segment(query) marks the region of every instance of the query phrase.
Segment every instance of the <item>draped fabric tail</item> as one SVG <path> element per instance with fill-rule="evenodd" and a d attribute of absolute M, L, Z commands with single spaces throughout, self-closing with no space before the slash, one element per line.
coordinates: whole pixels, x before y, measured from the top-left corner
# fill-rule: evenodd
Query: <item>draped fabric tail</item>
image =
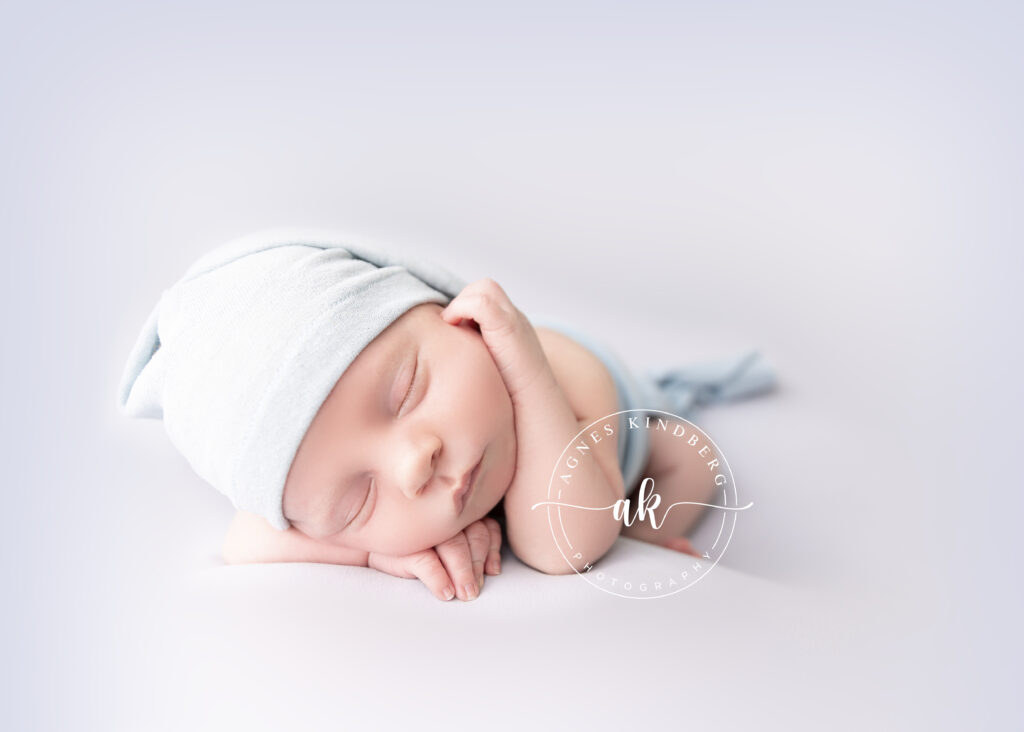
<path fill-rule="evenodd" d="M 716 403 L 744 398 L 770 391 L 775 385 L 775 370 L 762 360 L 756 349 L 737 357 L 666 369 L 634 370 L 602 339 L 561 319 L 542 315 L 531 317 L 532 324 L 562 332 L 591 350 L 606 366 L 615 384 L 618 397 L 619 416 L 618 449 L 620 466 L 627 496 L 635 490 L 649 461 L 651 441 L 648 429 L 633 429 L 629 412 L 657 410 L 671 413 L 695 423 L 695 415 L 702 408 Z"/>
<path fill-rule="evenodd" d="M 686 366 L 667 369 L 647 369 L 644 373 L 646 379 L 655 390 L 662 403 L 662 409 L 690 420 L 699 410 L 714 404 L 752 397 L 772 390 L 776 384 L 776 374 L 774 368 L 764 361 L 759 351 L 755 349 L 737 357 L 698 363 Z"/>

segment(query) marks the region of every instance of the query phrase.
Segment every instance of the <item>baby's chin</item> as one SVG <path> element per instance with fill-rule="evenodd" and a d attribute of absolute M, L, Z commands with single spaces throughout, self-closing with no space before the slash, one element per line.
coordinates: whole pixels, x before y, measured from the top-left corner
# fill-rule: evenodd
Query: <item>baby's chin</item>
<path fill-rule="evenodd" d="M 477 507 L 473 511 L 469 520 L 467 520 L 461 530 L 472 523 L 481 520 L 491 514 L 504 497 L 504 492 L 481 506 Z"/>

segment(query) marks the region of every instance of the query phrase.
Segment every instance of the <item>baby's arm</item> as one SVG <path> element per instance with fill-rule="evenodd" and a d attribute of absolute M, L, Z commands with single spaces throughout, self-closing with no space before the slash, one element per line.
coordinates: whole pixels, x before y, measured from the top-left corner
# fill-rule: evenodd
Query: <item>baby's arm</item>
<path fill-rule="evenodd" d="M 313 539 L 292 527 L 284 531 L 275 530 L 263 517 L 239 510 L 230 526 L 222 548 L 223 559 L 229 564 L 291 562 L 306 562 L 368 567 L 401 578 L 419 578 L 438 599 L 449 600 L 455 597 L 465 601 L 475 599 L 482 589 L 485 574 L 500 575 L 501 530 L 497 521 L 489 517 L 472 523 L 453 537 L 432 548 L 402 556 L 393 556 L 363 551 Z"/>
<path fill-rule="evenodd" d="M 610 507 L 624 495 L 622 477 L 616 466 L 609 470 L 597 457 L 580 459 L 572 471 L 573 487 L 559 495 L 548 496 L 548 484 L 563 447 L 573 442 L 579 432 L 589 421 L 577 421 L 561 388 L 552 378 L 537 382 L 516 400 L 517 460 L 516 473 L 504 498 L 507 524 L 506 530 L 509 546 L 523 562 L 547 574 L 566 574 L 585 571 L 607 553 L 621 532 L 622 523 L 615 519 Z M 557 531 L 553 533 L 547 505 L 539 505 L 550 501 L 595 508 L 606 507 L 607 511 L 565 507 L 556 518 Z"/>
<path fill-rule="evenodd" d="M 227 533 L 222 548 L 222 556 L 227 564 L 279 562 L 303 562 L 324 563 L 368 567 L 368 552 L 314 540 L 292 527 L 284 531 L 275 530 L 263 517 L 244 511 L 238 511 Z"/>
<path fill-rule="evenodd" d="M 517 444 L 515 473 L 504 497 L 507 542 L 518 558 L 526 564 L 547 574 L 566 574 L 584 570 L 607 552 L 621 533 L 621 523 L 615 520 L 610 509 L 624 495 L 623 484 L 613 446 L 604 459 L 582 459 L 574 469 L 573 484 L 586 488 L 586 496 L 571 490 L 572 503 L 603 510 L 563 509 L 558 526 L 572 539 L 572 547 L 556 545 L 545 505 L 535 506 L 550 500 L 547 495 L 548 481 L 564 447 L 573 441 L 585 423 L 580 423 L 556 378 L 533 327 L 495 281 L 486 278 L 467 285 L 442 312 L 442 318 L 455 325 L 467 318 L 475 321 L 505 383 L 513 404 Z"/>

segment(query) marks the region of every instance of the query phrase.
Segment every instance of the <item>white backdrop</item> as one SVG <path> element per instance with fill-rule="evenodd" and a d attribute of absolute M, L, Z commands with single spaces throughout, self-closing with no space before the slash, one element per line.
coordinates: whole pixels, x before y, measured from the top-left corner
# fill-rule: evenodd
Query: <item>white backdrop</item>
<path fill-rule="evenodd" d="M 1021 281 L 1021 11 L 1011 4 L 899 3 L 689 5 L 640 3 L 315 3 L 35 4 L 8 8 L 0 25 L 0 209 L 4 231 L 4 435 L 9 525 L 3 533 L 4 592 L 0 695 L 7 729 L 275 729 L 290 722 L 326 728 L 450 724 L 574 729 L 702 723 L 727 728 L 1014 729 L 1024 724 L 1017 698 L 1021 666 L 1021 469 L 1010 462 L 1019 438 Z M 116 386 L 129 349 L 156 299 L 198 255 L 225 239 L 270 225 L 332 227 L 413 249 L 472 279 L 493 276 L 525 312 L 554 314 L 601 335 L 635 367 L 727 356 L 757 345 L 780 374 L 778 393 L 709 412 L 700 422 L 724 451 L 753 509 L 742 514 L 727 555 L 706 580 L 669 601 L 628 602 L 581 590 L 580 578 L 538 576 L 510 558 L 475 603 L 438 603 L 418 583 L 351 568 L 299 565 L 223 568 L 216 557 L 231 508 L 177 455 L 158 422 L 129 420 L 116 413 Z"/>

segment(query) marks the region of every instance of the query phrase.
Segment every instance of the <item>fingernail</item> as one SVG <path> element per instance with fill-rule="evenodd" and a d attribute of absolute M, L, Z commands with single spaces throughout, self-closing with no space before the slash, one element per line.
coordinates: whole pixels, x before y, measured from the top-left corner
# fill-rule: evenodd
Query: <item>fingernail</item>
<path fill-rule="evenodd" d="M 501 572 L 501 562 L 500 555 L 496 560 L 495 564 L 496 568 L 496 571 L 499 575 Z"/>
<path fill-rule="evenodd" d="M 448 601 L 452 599 L 455 595 L 453 588 L 449 586 L 445 588 L 444 593 L 445 600 Z"/>
<path fill-rule="evenodd" d="M 476 597 L 477 591 L 475 586 L 469 583 L 465 584 L 463 589 L 468 600 L 472 600 Z"/>

